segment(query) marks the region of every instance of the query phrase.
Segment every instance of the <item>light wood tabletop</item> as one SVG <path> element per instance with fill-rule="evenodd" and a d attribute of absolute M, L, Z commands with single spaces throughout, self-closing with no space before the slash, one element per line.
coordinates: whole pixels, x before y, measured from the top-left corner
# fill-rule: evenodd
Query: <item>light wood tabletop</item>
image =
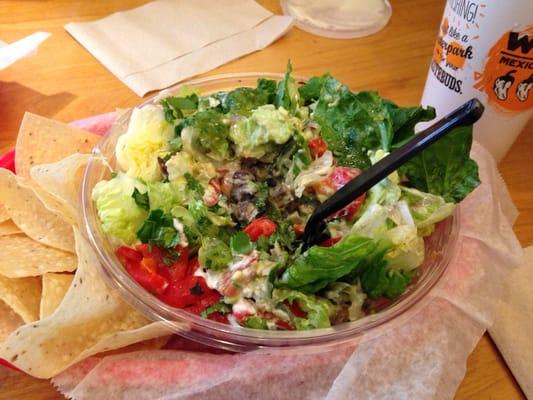
<path fill-rule="evenodd" d="M 62 121 L 69 121 L 136 105 L 141 99 L 125 86 L 66 32 L 63 27 L 67 22 L 93 20 L 114 12 L 144 4 L 144 0 L 0 1 L 0 40 L 11 42 L 37 31 L 46 31 L 53 34 L 39 49 L 36 55 L 27 58 L 0 72 L 0 154 L 14 145 L 19 125 L 24 112 L 28 111 Z M 388 26 L 382 31 L 370 37 L 354 40 L 335 40 L 317 37 L 294 28 L 285 36 L 264 50 L 229 63 L 206 74 L 253 71 L 282 72 L 289 58 L 297 74 L 309 76 L 328 71 L 355 90 L 369 88 L 379 91 L 381 95 L 403 105 L 417 104 L 421 96 L 445 0 L 395 0 L 393 6 L 393 16 Z M 526 399 L 489 336 L 485 333 L 468 360 L 465 377 L 456 394 L 456 399 Z M 499 166 L 514 201 L 520 212 L 515 230 L 523 246 L 533 245 L 533 184 L 531 163 L 533 159 L 533 121 L 531 121 Z M 63 398 L 48 381 L 36 379 L 13 372 L 0 385 L 0 399 L 58 399 Z M 259 1 L 275 13 L 281 13 L 278 0 Z"/>

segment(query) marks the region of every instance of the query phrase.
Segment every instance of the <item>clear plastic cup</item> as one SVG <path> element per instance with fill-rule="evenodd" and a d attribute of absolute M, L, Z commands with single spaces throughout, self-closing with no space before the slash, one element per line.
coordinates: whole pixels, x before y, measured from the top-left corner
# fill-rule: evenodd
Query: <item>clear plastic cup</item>
<path fill-rule="evenodd" d="M 363 335 L 367 338 L 380 333 L 385 329 L 392 329 L 395 323 L 403 321 L 423 305 L 429 292 L 438 282 L 456 253 L 457 235 L 459 227 L 458 213 L 437 225 L 435 232 L 425 241 L 426 255 L 424 264 L 419 268 L 416 276 L 404 294 L 390 305 L 375 314 L 367 316 L 359 320 L 334 326 L 330 328 L 305 331 L 266 331 L 232 326 L 209 320 L 165 304 L 140 286 L 125 270 L 115 255 L 115 247 L 102 230 L 91 195 L 93 186 L 101 180 L 110 178 L 110 170 L 95 158 L 87 166 L 83 178 L 82 189 L 83 216 L 85 232 L 100 260 L 100 270 L 107 283 L 118 290 L 124 300 L 152 321 L 161 321 L 172 331 L 189 339 L 222 349 L 241 352 L 261 348 L 276 349 L 289 347 L 298 351 L 314 351 L 347 343 L 356 343 Z M 258 78 L 264 78 L 280 80 L 284 75 L 267 73 L 246 73 L 221 75 L 186 82 L 175 86 L 145 101 L 141 105 L 156 102 L 163 97 L 178 91 L 184 85 L 196 87 L 203 95 L 222 90 L 228 90 L 242 86 L 255 87 Z M 97 146 L 95 151 L 105 156 L 113 167 L 116 161 L 114 151 L 117 139 L 126 131 L 131 111 L 121 116 L 110 131 Z M 295 78 L 301 85 L 306 79 Z"/>

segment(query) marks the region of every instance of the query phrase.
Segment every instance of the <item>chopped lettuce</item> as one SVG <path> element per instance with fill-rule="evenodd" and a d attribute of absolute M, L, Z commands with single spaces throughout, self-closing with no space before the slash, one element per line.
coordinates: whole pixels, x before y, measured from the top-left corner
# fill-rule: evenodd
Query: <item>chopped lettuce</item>
<path fill-rule="evenodd" d="M 167 122 L 172 123 L 177 119 L 181 119 L 188 115 L 189 115 L 198 109 L 199 99 L 197 93 L 192 93 L 192 94 L 182 97 L 169 96 L 162 100 L 161 102 Z"/>
<path fill-rule="evenodd" d="M 352 233 L 379 240 L 383 240 L 390 244 L 384 258 L 387 262 L 387 268 L 392 269 L 411 270 L 417 267 L 423 262 L 424 256 L 424 243 L 422 238 L 418 234 L 417 228 L 414 224 L 412 217 L 405 202 L 399 202 L 393 206 L 384 206 L 377 204 L 373 204 L 367 207 L 360 217 L 351 228 Z"/>
<path fill-rule="evenodd" d="M 173 219 L 171 214 L 166 213 L 159 209 L 156 209 L 151 211 L 149 215 L 137 232 L 138 239 L 143 243 L 153 244 L 162 248 L 174 248 L 179 243 L 181 238 L 180 233 L 175 229 Z"/>
<path fill-rule="evenodd" d="M 133 196 L 135 190 L 141 195 L 146 193 L 146 186 L 138 180 L 119 172 L 115 177 L 107 181 L 100 181 L 94 187 L 92 193 L 92 197 L 95 202 L 98 214 L 104 231 L 110 235 L 115 237 L 130 245 L 136 241 L 136 231 L 142 224 L 148 214 L 146 210 L 138 205 Z"/>
<path fill-rule="evenodd" d="M 229 136 L 236 146 L 236 152 L 239 157 L 260 158 L 273 151 L 272 144 L 284 144 L 293 136 L 298 122 L 296 118 L 292 117 L 285 111 L 281 109 L 277 109 L 272 105 L 264 105 L 254 110 L 249 118 L 244 118 L 232 126 L 230 131 Z"/>
<path fill-rule="evenodd" d="M 229 131 L 229 125 L 223 114 L 213 109 L 197 112 L 186 120 L 186 127 L 181 133 L 183 141 L 186 141 L 184 136 L 186 132 L 190 135 L 187 139 L 190 143 L 190 147 L 195 151 L 216 160 L 226 160 L 232 158 L 230 143 L 228 139 Z"/>
<path fill-rule="evenodd" d="M 149 200 L 150 209 L 160 209 L 169 214 L 174 206 L 184 204 L 188 201 L 188 195 L 185 182 L 182 179 L 169 182 L 152 182 L 147 184 L 147 193 Z"/>
<path fill-rule="evenodd" d="M 455 209 L 455 204 L 450 202 L 446 202 L 443 197 L 435 195 L 429 193 L 425 193 L 413 188 L 401 187 L 402 194 L 400 198 L 407 203 L 416 225 L 419 230 L 427 231 L 427 230 L 431 231 L 434 224 L 443 220 L 452 215 Z"/>
<path fill-rule="evenodd" d="M 168 180 L 173 181 L 181 178 L 188 174 L 200 181 L 207 184 L 211 179 L 217 175 L 216 169 L 212 163 L 206 160 L 196 160 L 188 151 L 181 151 L 172 156 L 166 163 L 166 167 L 168 175 Z"/>
<path fill-rule="evenodd" d="M 244 255 L 248 254 L 253 250 L 253 246 L 251 241 L 248 235 L 242 231 L 240 231 L 231 236 L 230 241 L 230 245 L 232 253 L 236 255 Z"/>
<path fill-rule="evenodd" d="M 248 328 L 257 329 L 267 330 L 268 328 L 268 324 L 267 320 L 262 318 L 255 315 L 253 315 L 245 318 L 243 322 L 244 326 Z"/>
<path fill-rule="evenodd" d="M 150 207 L 149 202 L 148 193 L 142 193 L 136 188 L 134 188 L 134 190 L 132 194 L 132 196 L 136 204 L 141 208 L 146 209 L 144 210 L 149 210 Z"/>
<path fill-rule="evenodd" d="M 160 107 L 153 105 L 146 105 L 141 108 L 135 108 L 132 113 L 127 131 L 119 137 L 116 147 L 116 155 L 118 164 L 129 176 L 141 179 L 146 182 L 152 182 L 161 179 L 161 171 L 158 158 L 164 155 L 169 151 L 169 140 L 174 137 L 174 133 L 172 125 L 167 122 L 163 111 Z"/>
<path fill-rule="evenodd" d="M 305 312 L 307 313 L 306 317 L 293 317 L 292 321 L 294 324 L 297 330 L 305 330 L 319 328 L 326 328 L 331 326 L 330 317 L 334 311 L 334 306 L 326 299 L 311 295 L 307 295 L 299 291 L 284 289 L 274 289 L 272 293 L 272 299 L 279 303 L 286 301 L 290 303 L 297 302 L 299 307 Z"/>
<path fill-rule="evenodd" d="M 203 267 L 217 271 L 227 268 L 233 259 L 230 248 L 221 240 L 214 237 L 204 237 L 202 240 L 202 244 L 199 250 L 199 264 Z"/>
<path fill-rule="evenodd" d="M 204 310 L 202 311 L 200 315 L 204 318 L 206 318 L 210 315 L 214 313 L 226 314 L 231 312 L 231 306 L 222 301 L 220 301 L 220 302 L 208 307 Z"/>
<path fill-rule="evenodd" d="M 352 284 L 344 282 L 335 282 L 330 284 L 324 292 L 324 296 L 334 304 L 340 306 L 347 307 L 348 313 L 348 319 L 351 321 L 357 320 L 363 316 L 362 306 L 367 296 L 364 292 L 359 282 Z"/>
<path fill-rule="evenodd" d="M 254 109 L 266 104 L 272 103 L 276 92 L 276 81 L 265 79 L 259 79 L 256 88 L 240 87 L 221 96 L 221 103 L 223 112 L 228 113 L 249 116 Z"/>

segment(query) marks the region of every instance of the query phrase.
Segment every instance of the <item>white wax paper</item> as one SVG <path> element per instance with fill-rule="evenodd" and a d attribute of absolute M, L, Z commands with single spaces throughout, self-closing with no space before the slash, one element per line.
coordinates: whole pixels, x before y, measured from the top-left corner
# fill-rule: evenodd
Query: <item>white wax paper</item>
<path fill-rule="evenodd" d="M 492 158 L 482 147 L 474 143 L 473 156 L 479 164 L 482 183 L 460 206 L 460 228 L 458 251 L 440 282 L 421 303 L 401 318 L 349 345 L 321 352 L 296 354 L 279 351 L 269 354 L 263 351 L 244 354 L 214 354 L 204 351 L 168 350 L 136 352 L 86 360 L 57 376 L 52 382 L 68 397 L 74 399 L 110 398 L 117 399 L 271 399 L 339 399 L 352 398 L 376 400 L 413 399 L 451 399 L 464 375 L 467 357 L 494 318 L 496 302 L 505 295 L 505 283 L 510 271 L 521 262 L 522 250 L 511 228 L 517 213 Z"/>
<path fill-rule="evenodd" d="M 493 325 L 489 330 L 490 334 L 524 393 L 528 399 L 533 399 L 533 376 L 531 372 L 533 365 L 533 288 L 533 246 L 525 248 L 525 259 L 523 264 L 510 275 L 510 287 L 512 287 L 508 299 L 499 305 L 497 315 Z"/>

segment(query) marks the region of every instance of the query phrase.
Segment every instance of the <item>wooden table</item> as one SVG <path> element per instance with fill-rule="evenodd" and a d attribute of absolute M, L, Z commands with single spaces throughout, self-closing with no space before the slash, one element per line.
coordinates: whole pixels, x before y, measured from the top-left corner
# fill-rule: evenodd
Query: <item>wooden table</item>
<path fill-rule="evenodd" d="M 0 40 L 11 42 L 42 29 L 53 34 L 39 49 L 37 55 L 27 58 L 0 72 L 0 153 L 13 146 L 23 113 L 29 111 L 63 121 L 69 121 L 137 104 L 141 100 L 116 78 L 64 31 L 63 25 L 71 21 L 81 21 L 99 18 L 114 12 L 143 4 L 144 0 L 40 1 L 2 1 L 0 9 Z M 303 75 L 319 74 L 327 70 L 354 89 L 371 88 L 403 105 L 418 104 L 423 88 L 435 38 L 445 0 L 396 0 L 392 20 L 383 31 L 370 37 L 356 40 L 334 40 L 313 36 L 295 28 L 284 37 L 266 49 L 220 67 L 206 75 L 231 72 L 258 71 L 283 71 L 287 60 L 291 59 L 296 73 Z M 468 360 L 466 375 L 456 395 L 456 399 L 525 399 L 489 335 L 484 335 Z M 500 166 L 501 170 L 520 213 L 515 230 L 523 246 L 533 245 L 533 186 L 531 162 L 533 158 L 533 125 L 531 121 Z M 14 373 L 0 387 L 0 399 L 62 399 L 49 382 Z M 261 1 L 274 12 L 281 13 L 279 3 L 273 0 Z"/>

